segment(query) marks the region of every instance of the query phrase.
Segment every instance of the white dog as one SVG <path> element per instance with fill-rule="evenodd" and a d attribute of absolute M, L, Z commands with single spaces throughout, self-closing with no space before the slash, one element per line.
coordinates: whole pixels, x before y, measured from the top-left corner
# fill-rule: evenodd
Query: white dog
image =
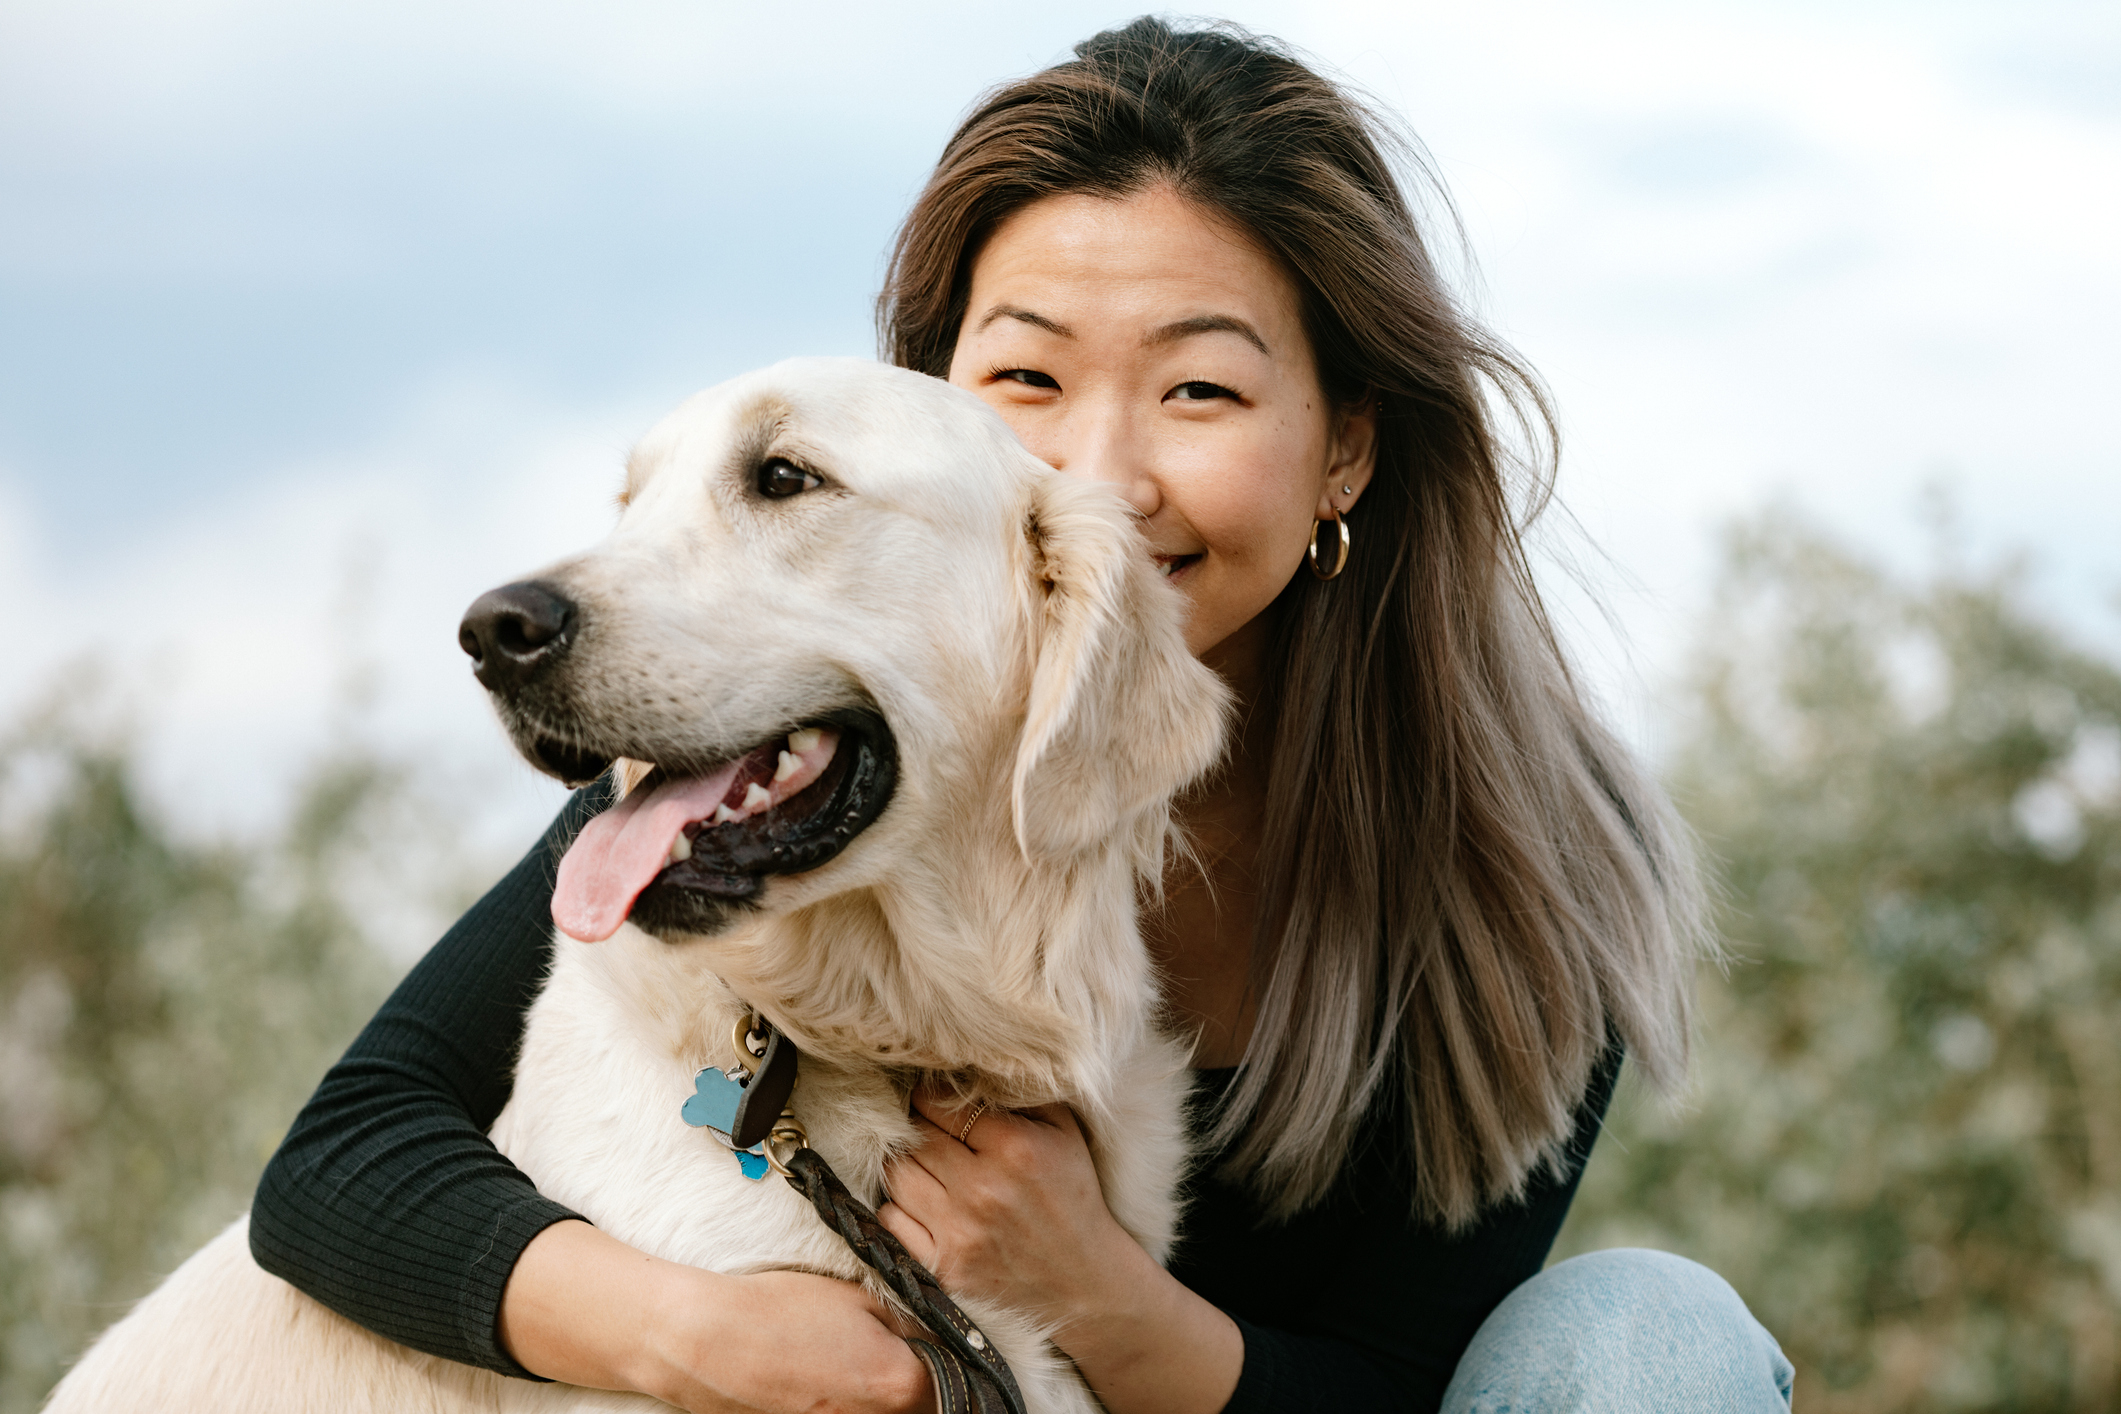
<path fill-rule="evenodd" d="M 491 1138 L 548 1195 L 649 1254 L 733 1274 L 792 1267 L 881 1285 L 787 1183 L 749 1178 L 731 1149 L 679 1117 L 699 1075 L 731 1065 L 732 1032 L 754 1011 L 801 1048 L 792 1117 L 857 1196 L 877 1202 L 887 1161 L 914 1143 L 907 1093 L 919 1076 L 941 1074 L 999 1107 L 1066 1102 L 1081 1116 L 1111 1212 L 1159 1260 L 1173 1240 L 1183 1159 L 1184 1049 L 1159 1029 L 1157 982 L 1137 930 L 1136 894 L 1159 885 L 1173 796 L 1217 759 L 1227 705 L 1221 682 L 1185 651 L 1181 610 L 1119 497 L 1047 470 L 979 400 L 936 379 L 853 360 L 796 360 L 701 393 L 653 430 L 631 459 L 619 525 L 600 546 L 474 604 L 464 631 L 511 733 L 530 759 L 568 780 L 589 779 L 617 760 L 633 793 L 585 829 L 561 867 L 555 966 L 530 1015 L 512 1096 Z M 642 1397 L 515 1381 L 405 1349 L 351 1324 L 252 1264 L 241 1219 L 101 1338 L 52 1395 L 50 1411 L 609 1410 L 661 1407 Z M 1033 1411 L 1090 1410 L 1096 1405 L 1032 1314 L 964 1304 L 1011 1366 Z"/>

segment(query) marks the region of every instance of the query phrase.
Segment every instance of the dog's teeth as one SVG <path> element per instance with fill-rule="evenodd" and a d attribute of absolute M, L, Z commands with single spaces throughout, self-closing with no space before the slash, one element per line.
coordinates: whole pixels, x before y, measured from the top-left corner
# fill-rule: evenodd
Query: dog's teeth
<path fill-rule="evenodd" d="M 743 803 L 744 810 L 755 810 L 763 808 L 771 804 L 771 794 L 758 783 L 752 782 L 747 788 Z"/>
<path fill-rule="evenodd" d="M 815 728 L 804 728 L 789 734 L 787 741 L 789 750 L 799 756 L 806 756 L 817 749 L 821 742 L 821 731 Z"/>
<path fill-rule="evenodd" d="M 739 818 L 736 812 L 724 804 L 717 806 L 712 823 L 716 825 L 726 824 Z"/>
<path fill-rule="evenodd" d="M 670 862 L 675 863 L 686 861 L 692 856 L 692 846 L 689 838 L 681 832 L 674 839 L 671 845 L 669 854 Z"/>
<path fill-rule="evenodd" d="M 786 781 L 799 771 L 803 764 L 798 755 L 785 750 L 779 753 L 777 769 L 773 779 L 776 784 Z"/>

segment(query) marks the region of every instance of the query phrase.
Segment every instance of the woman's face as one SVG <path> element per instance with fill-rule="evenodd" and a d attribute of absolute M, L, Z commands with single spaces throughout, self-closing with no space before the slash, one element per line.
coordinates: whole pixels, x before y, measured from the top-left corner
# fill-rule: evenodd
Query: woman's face
<path fill-rule="evenodd" d="M 969 304 L 948 377 L 997 409 L 1031 451 L 1059 470 L 1113 484 L 1142 514 L 1150 550 L 1189 598 L 1188 647 L 1235 679 L 1250 677 L 1259 615 L 1300 568 L 1314 523 L 1350 507 L 1368 483 L 1375 421 L 1367 410 L 1337 414 L 1324 397 L 1292 281 L 1276 261 L 1237 231 L 1160 185 L 1120 200 L 1084 195 L 1048 197 L 1013 214 L 992 233 L 973 266 Z"/>

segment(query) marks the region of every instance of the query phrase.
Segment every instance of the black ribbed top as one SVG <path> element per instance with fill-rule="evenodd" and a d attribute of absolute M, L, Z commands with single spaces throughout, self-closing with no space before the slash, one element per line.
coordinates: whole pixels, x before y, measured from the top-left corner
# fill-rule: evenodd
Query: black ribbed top
<path fill-rule="evenodd" d="M 1182 1240 L 1169 1268 L 1189 1288 L 1234 1316 L 1246 1337 L 1242 1380 L 1224 1414 L 1283 1414 L 1287 1411 L 1435 1411 L 1466 1347 L 1483 1320 L 1512 1289 L 1541 1269 L 1566 1214 L 1612 1092 L 1621 1059 L 1616 1048 L 1598 1068 L 1576 1118 L 1565 1178 L 1539 1177 L 1521 1202 L 1498 1205 L 1456 1235 L 1410 1217 L 1410 1179 L 1391 1142 L 1404 1126 L 1385 1106 L 1362 1128 L 1380 1141 L 1356 1152 L 1326 1200 L 1287 1223 L 1271 1224 L 1245 1188 L 1217 1179 L 1211 1162 L 1190 1191 Z M 1197 1105 L 1213 1104 L 1234 1079 L 1235 1071 L 1202 1071 Z"/>
<path fill-rule="evenodd" d="M 558 858 L 585 820 L 609 800 L 602 784 L 574 796 L 542 840 L 414 968 L 320 1085 L 260 1179 L 249 1234 L 258 1264 L 367 1328 L 420 1350 L 526 1378 L 496 1336 L 501 1294 L 520 1251 L 548 1224 L 579 1215 L 545 1198 L 484 1136 L 508 1098 L 527 1011 L 551 960 L 550 900 Z M 1268 1224 L 1243 1188 L 1214 1179 L 1212 1163 L 1195 1183 L 1172 1273 L 1239 1321 L 1247 1346 L 1242 1381 L 1226 1412 L 1435 1410 L 1459 1356 L 1490 1309 L 1545 1262 L 1607 1104 L 1619 1063 L 1617 1051 L 1600 1069 L 1578 1113 L 1568 1179 L 1537 1181 L 1523 1203 L 1501 1206 L 1455 1237 L 1411 1218 L 1407 1175 L 1385 1144 L 1358 1153 L 1326 1201 L 1287 1224 Z M 1218 1099 L 1234 1072 L 1202 1071 L 1199 1105 Z"/>

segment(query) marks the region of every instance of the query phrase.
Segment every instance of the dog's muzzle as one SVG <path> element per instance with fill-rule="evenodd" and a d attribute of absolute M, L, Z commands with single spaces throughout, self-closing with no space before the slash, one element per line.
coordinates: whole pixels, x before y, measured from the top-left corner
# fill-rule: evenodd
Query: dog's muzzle
<path fill-rule="evenodd" d="M 537 767 L 573 785 L 595 780 L 620 757 L 653 764 L 621 805 L 586 829 L 562 863 L 554 917 L 573 936 L 595 941 L 628 920 L 661 937 L 715 933 L 759 897 L 769 875 L 803 873 L 827 863 L 878 818 L 890 801 L 899 769 L 895 739 L 882 714 L 866 702 L 827 708 L 791 704 L 787 727 L 738 752 L 709 757 L 604 721 L 577 698 L 575 682 L 583 665 L 569 660 L 585 631 L 583 610 L 557 583 L 534 580 L 505 585 L 477 598 L 461 620 L 459 639 L 521 753 Z"/>

